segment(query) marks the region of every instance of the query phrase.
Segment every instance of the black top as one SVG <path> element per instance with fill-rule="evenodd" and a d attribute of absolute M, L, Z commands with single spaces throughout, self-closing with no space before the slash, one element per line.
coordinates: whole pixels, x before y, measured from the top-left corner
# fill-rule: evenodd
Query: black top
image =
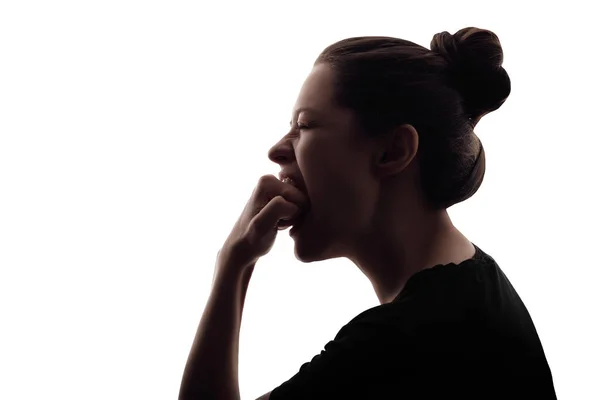
<path fill-rule="evenodd" d="M 333 341 L 329 341 L 321 353 L 302 366 L 297 374 L 271 392 L 270 400 L 310 399 L 556 399 L 552 376 L 540 341 L 529 313 L 515 290 L 494 259 L 476 246 L 474 257 L 459 264 L 438 265 L 422 270 L 410 277 L 402 291 L 392 302 L 374 307 L 359 314 L 340 330 Z"/>

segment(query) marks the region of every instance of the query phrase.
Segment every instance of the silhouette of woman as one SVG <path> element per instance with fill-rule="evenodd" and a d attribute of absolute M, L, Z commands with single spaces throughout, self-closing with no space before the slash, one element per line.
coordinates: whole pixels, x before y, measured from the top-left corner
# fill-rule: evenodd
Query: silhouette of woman
<path fill-rule="evenodd" d="M 212 292 L 197 333 L 182 379 L 180 399 L 239 399 L 237 368 L 239 327 L 246 289 L 257 260 L 270 250 L 279 230 L 290 227 L 297 259 L 306 263 L 340 257 L 349 258 L 369 279 L 381 304 L 354 317 L 311 361 L 302 365 L 298 373 L 259 399 L 441 399 L 556 399 L 552 377 L 539 337 L 527 309 L 495 260 L 466 238 L 451 222 L 446 209 L 471 197 L 481 185 L 485 171 L 485 151 L 473 130 L 482 116 L 501 107 L 511 91 L 510 78 L 502 66 L 503 52 L 498 38 L 492 31 L 470 27 L 453 34 L 444 31 L 433 36 L 431 50 L 406 40 L 389 37 L 353 37 L 331 44 L 320 54 L 299 93 L 288 132 L 269 150 L 268 157 L 282 167 L 279 179 L 269 174 L 262 177 L 218 256 Z"/>

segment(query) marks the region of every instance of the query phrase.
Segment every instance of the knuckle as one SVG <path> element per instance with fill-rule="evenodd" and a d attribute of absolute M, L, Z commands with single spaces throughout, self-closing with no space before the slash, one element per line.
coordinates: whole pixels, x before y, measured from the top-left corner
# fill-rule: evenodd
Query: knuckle
<path fill-rule="evenodd" d="M 259 178 L 259 183 L 258 181 L 259 186 L 265 186 L 271 183 L 274 178 L 274 176 L 272 175 L 264 175 Z"/>
<path fill-rule="evenodd" d="M 283 196 L 282 195 L 278 195 L 274 197 L 272 201 L 273 201 L 275 205 L 280 205 L 285 203 L 285 200 Z"/>
<path fill-rule="evenodd" d="M 271 188 L 273 187 L 273 180 L 277 178 L 271 175 L 264 175 L 259 178 L 255 191 L 259 196 L 263 196 L 271 192 Z"/>
<path fill-rule="evenodd" d="M 251 244 L 251 240 L 249 236 L 248 235 L 244 235 L 234 246 L 235 251 L 239 254 L 243 253 L 247 251 Z"/>
<path fill-rule="evenodd" d="M 247 234 L 245 236 L 245 241 L 243 245 L 247 248 L 253 247 L 253 243 L 257 240 L 255 239 L 260 236 L 261 226 L 261 222 L 256 220 L 252 220 L 248 226 Z"/>
<path fill-rule="evenodd" d="M 289 208 L 291 202 L 287 200 L 286 199 L 285 197 L 281 196 L 277 196 L 274 200 L 275 204 L 274 205 L 277 210 L 283 211 Z"/>

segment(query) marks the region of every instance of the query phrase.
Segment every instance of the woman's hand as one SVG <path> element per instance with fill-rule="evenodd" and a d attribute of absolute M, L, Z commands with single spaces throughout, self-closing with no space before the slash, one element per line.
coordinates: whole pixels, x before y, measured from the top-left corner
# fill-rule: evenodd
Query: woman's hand
<path fill-rule="evenodd" d="M 259 258 L 267 254 L 271 249 L 278 231 L 294 224 L 295 220 L 302 215 L 308 204 L 308 199 L 304 193 L 292 185 L 281 181 L 273 175 L 264 175 L 260 179 L 241 215 L 234 226 L 232 231 L 218 254 L 218 265 L 230 265 L 242 271 L 256 263 Z"/>

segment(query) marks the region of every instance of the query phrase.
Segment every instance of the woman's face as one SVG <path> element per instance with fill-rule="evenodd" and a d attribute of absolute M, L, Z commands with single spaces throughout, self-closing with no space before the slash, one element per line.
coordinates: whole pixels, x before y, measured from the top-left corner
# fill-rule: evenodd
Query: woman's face
<path fill-rule="evenodd" d="M 318 64 L 313 69 L 303 84 L 293 111 L 290 131 L 269 150 L 269 158 L 280 165 L 282 170 L 300 180 L 298 185 L 304 188 L 310 201 L 310 207 L 304 219 L 298 224 L 299 228 L 293 235 L 296 256 L 300 261 L 309 262 L 345 256 L 368 225 L 374 211 L 377 198 L 378 184 L 372 173 L 371 166 L 376 156 L 375 142 L 359 132 L 352 112 L 333 103 L 333 72 L 326 64 Z"/>

